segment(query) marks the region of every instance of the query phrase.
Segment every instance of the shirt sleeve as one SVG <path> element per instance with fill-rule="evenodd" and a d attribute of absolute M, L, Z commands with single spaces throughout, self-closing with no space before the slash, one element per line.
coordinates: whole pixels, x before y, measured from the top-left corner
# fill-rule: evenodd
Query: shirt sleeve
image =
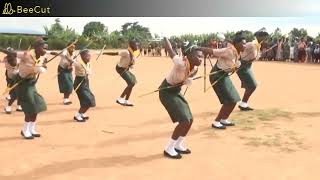
<path fill-rule="evenodd" d="M 121 57 L 128 57 L 129 56 L 129 52 L 125 50 L 126 51 L 120 51 L 119 54 Z"/>
<path fill-rule="evenodd" d="M 185 65 L 185 64 L 182 57 L 181 57 L 177 55 L 175 55 L 172 59 L 173 63 L 176 65 Z"/>
<path fill-rule="evenodd" d="M 20 59 L 24 57 L 27 53 L 28 52 L 17 52 L 17 58 L 21 58 Z"/>
<path fill-rule="evenodd" d="M 258 53 L 257 55 L 258 50 L 257 52 L 257 47 L 254 43 L 250 42 L 248 43 L 246 43 L 244 51 L 239 54 L 241 54 L 241 58 L 245 60 L 252 60 L 252 59 L 257 57 Z"/>
<path fill-rule="evenodd" d="M 228 49 L 227 48 L 223 48 L 221 49 L 212 49 L 213 55 L 215 57 L 220 58 L 218 57 L 223 57 L 227 56 L 228 52 Z"/>
<path fill-rule="evenodd" d="M 255 47 L 254 43 L 250 42 L 248 43 L 246 43 L 245 47 L 245 51 L 252 51 L 256 49 L 256 45 Z"/>
<path fill-rule="evenodd" d="M 62 55 L 66 57 L 68 52 L 66 51 L 68 50 L 63 50 Z"/>

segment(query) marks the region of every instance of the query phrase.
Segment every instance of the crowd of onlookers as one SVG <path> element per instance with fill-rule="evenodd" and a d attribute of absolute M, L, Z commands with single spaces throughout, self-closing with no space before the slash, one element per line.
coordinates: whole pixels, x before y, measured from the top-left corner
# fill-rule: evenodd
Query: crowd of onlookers
<path fill-rule="evenodd" d="M 267 43 L 263 44 L 262 49 L 261 60 L 272 61 L 289 61 L 303 63 L 320 63 L 320 48 L 319 44 L 317 44 L 311 41 L 306 41 L 302 38 L 299 40 L 297 40 L 293 42 L 290 42 L 284 39 L 278 40 L 277 42 L 271 43 Z M 266 52 L 269 48 L 275 46 L 273 45 L 277 45 L 275 47 L 267 52 Z"/>
<path fill-rule="evenodd" d="M 311 41 L 307 41 L 303 38 L 290 42 L 287 38 L 283 38 L 276 41 L 262 43 L 260 60 L 267 61 L 284 61 L 289 62 L 310 63 L 320 63 L 320 45 Z M 146 48 L 142 48 L 141 51 L 143 56 L 167 56 L 166 50 L 162 48 L 160 43 L 155 43 L 153 44 L 149 44 Z M 213 40 L 208 43 L 208 46 L 214 48 L 220 48 L 226 46 L 227 41 L 223 42 Z M 173 49 L 176 49 L 177 53 L 181 55 L 181 49 L 178 44 L 173 44 Z"/>

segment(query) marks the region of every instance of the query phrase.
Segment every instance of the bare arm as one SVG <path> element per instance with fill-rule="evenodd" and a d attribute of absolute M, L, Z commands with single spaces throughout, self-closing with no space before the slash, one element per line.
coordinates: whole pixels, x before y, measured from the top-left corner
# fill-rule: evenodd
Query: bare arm
<path fill-rule="evenodd" d="M 213 53 L 212 48 L 203 47 L 199 47 L 198 50 L 203 52 L 203 54 L 206 58 L 207 55 L 212 55 Z"/>
<path fill-rule="evenodd" d="M 103 52 L 103 56 L 104 55 L 116 56 L 119 55 L 119 52 Z"/>
<path fill-rule="evenodd" d="M 208 57 L 206 56 L 210 55 L 217 58 L 222 57 L 223 57 L 227 54 L 224 52 L 227 50 L 223 49 L 215 49 L 203 47 L 199 47 L 201 48 L 198 48 L 198 50 L 202 51 L 205 57 Z"/>
<path fill-rule="evenodd" d="M 173 58 L 175 55 L 176 57 L 176 54 L 174 50 L 173 51 L 172 46 L 169 40 L 165 37 L 164 39 L 165 43 L 165 48 L 167 51 L 170 57 Z"/>

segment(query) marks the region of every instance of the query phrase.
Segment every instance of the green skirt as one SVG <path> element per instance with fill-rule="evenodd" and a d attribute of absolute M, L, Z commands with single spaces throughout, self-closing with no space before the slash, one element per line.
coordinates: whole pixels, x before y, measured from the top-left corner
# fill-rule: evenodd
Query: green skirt
<path fill-rule="evenodd" d="M 77 90 L 76 92 L 80 102 L 80 106 L 83 107 L 94 107 L 96 106 L 95 97 L 91 91 L 89 87 L 89 81 L 88 77 L 84 77 L 76 76 L 74 82 L 74 89 L 76 89 L 80 83 L 82 83 L 81 84 Z"/>
<path fill-rule="evenodd" d="M 221 104 L 231 104 L 239 102 L 241 100 L 239 95 L 230 78 L 226 72 L 222 71 L 220 72 L 212 75 L 211 74 L 209 78 L 212 85 L 216 80 L 220 80 L 213 86 L 213 88 L 215 92 L 218 97 Z M 212 72 L 220 70 L 217 66 L 217 64 L 212 68 L 211 72 L 212 74 Z M 221 78 L 221 79 L 219 79 L 221 76 L 225 76 Z"/>
<path fill-rule="evenodd" d="M 36 114 L 47 110 L 47 107 L 44 98 L 39 94 L 38 93 L 35 86 L 36 82 L 36 80 L 34 79 L 25 79 L 23 80 L 22 80 L 16 88 L 17 88 L 17 93 L 20 105 L 21 105 L 24 113 L 29 114 Z"/>
<path fill-rule="evenodd" d="M 128 69 L 124 68 L 121 67 L 117 65 L 116 68 L 116 70 L 119 74 L 126 82 L 128 86 L 134 86 L 137 82 L 135 75 L 131 73 Z"/>
<path fill-rule="evenodd" d="M 252 62 L 241 61 L 241 65 L 239 71 L 238 69 L 237 73 L 241 81 L 241 87 L 247 89 L 255 89 L 257 87 L 257 83 L 254 77 L 252 70 Z"/>
<path fill-rule="evenodd" d="M 188 104 L 184 97 L 180 94 L 181 87 L 174 87 L 176 88 L 172 88 L 159 91 L 159 97 L 162 104 L 164 106 L 173 122 L 189 121 L 190 122 L 193 118 L 193 117 Z M 170 86 L 171 86 L 165 79 L 162 83 L 159 88 L 164 88 Z"/>
<path fill-rule="evenodd" d="M 58 81 L 59 89 L 60 93 L 72 93 L 73 89 L 73 82 L 72 73 L 72 69 L 65 69 L 60 66 L 58 66 Z"/>

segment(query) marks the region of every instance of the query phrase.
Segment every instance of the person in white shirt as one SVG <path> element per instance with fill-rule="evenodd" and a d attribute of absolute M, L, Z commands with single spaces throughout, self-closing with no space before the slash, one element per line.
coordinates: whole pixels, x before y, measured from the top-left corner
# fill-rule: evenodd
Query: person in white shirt
<path fill-rule="evenodd" d="M 182 157 L 181 154 L 189 154 L 192 152 L 182 145 L 190 129 L 193 122 L 193 117 L 187 101 L 180 92 L 181 90 L 181 86 L 184 85 L 190 86 L 192 82 L 191 78 L 195 75 L 197 71 L 197 67 L 201 64 L 202 60 L 200 58 L 201 52 L 196 50 L 196 46 L 190 43 L 182 48 L 182 54 L 184 56 L 179 56 L 173 49 L 169 40 L 165 37 L 165 45 L 169 55 L 173 63 L 173 67 L 160 86 L 159 97 L 160 101 L 167 111 L 173 123 L 178 123 L 170 139 L 168 144 L 165 148 L 164 152 L 164 156 L 175 159 L 179 159 Z"/>
<path fill-rule="evenodd" d="M 80 107 L 77 113 L 75 114 L 74 119 L 78 122 L 84 122 L 90 118 L 85 114 L 91 107 L 95 107 L 96 105 L 95 97 L 90 88 L 89 83 L 89 78 L 88 76 L 92 73 L 90 59 L 91 61 L 91 56 L 89 52 L 89 50 L 85 49 L 80 51 L 80 53 L 81 59 L 78 60 L 74 62 L 75 72 L 76 77 L 75 78 L 73 86 L 76 93 L 78 97 L 80 103 Z"/>
<path fill-rule="evenodd" d="M 251 42 L 246 43 L 244 51 L 241 54 L 241 65 L 237 72 L 237 74 L 241 81 L 241 87 L 245 89 L 245 91 L 242 100 L 239 104 L 238 108 L 242 111 L 250 111 L 254 109 L 250 107 L 249 106 L 248 102 L 250 97 L 255 90 L 257 86 L 257 83 L 254 76 L 252 69 L 252 63 L 260 58 L 261 52 L 260 53 L 261 47 L 261 43 L 270 35 L 265 31 L 259 31 L 254 34 L 255 38 L 255 40 Z"/>
<path fill-rule="evenodd" d="M 69 43 L 67 49 L 63 50 L 63 52 L 60 56 L 61 58 L 58 67 L 58 80 L 59 90 L 64 96 L 63 104 L 65 105 L 69 105 L 72 104 L 72 103 L 69 98 L 69 97 L 73 90 L 73 76 L 72 78 L 73 65 L 72 67 L 74 60 L 75 62 L 75 57 L 76 55 L 74 49 L 75 51 L 75 45 L 74 45 L 71 43 Z"/>
<path fill-rule="evenodd" d="M 132 92 L 133 88 L 137 82 L 135 75 L 129 70 L 133 68 L 133 67 L 136 61 L 142 53 L 138 50 L 139 44 L 136 40 L 130 40 L 128 49 L 118 52 L 106 52 L 102 53 L 105 55 L 109 55 L 113 56 L 118 55 L 120 56 L 120 60 L 116 66 L 116 70 L 119 75 L 126 81 L 127 85 L 127 86 L 123 91 L 119 98 L 116 99 L 116 103 L 117 103 L 124 106 L 134 106 L 134 104 L 128 101 Z"/>
<path fill-rule="evenodd" d="M 47 45 L 45 41 L 41 37 L 35 41 L 33 46 L 34 48 L 27 52 L 17 53 L 17 57 L 21 59 L 19 66 L 19 77 L 21 80 L 16 88 L 18 96 L 19 102 L 21 103 L 22 109 L 25 115 L 25 123 L 23 128 L 20 134 L 26 139 L 34 139 L 34 137 L 40 137 L 40 133 L 36 132 L 36 125 L 37 115 L 41 112 L 46 111 L 47 107 L 44 98 L 38 93 L 35 85 L 37 82 L 40 73 L 45 73 L 47 70 L 45 66 L 45 57 Z"/>
<path fill-rule="evenodd" d="M 244 51 L 245 45 L 245 39 L 242 31 L 236 33 L 232 43 L 228 43 L 226 48 L 219 49 L 215 49 L 203 47 L 198 48 L 203 52 L 205 56 L 209 55 L 213 57 L 217 58 L 217 62 L 211 71 L 210 80 L 212 86 L 222 106 L 215 120 L 212 124 L 212 128 L 222 129 L 226 129 L 226 126 L 234 126 L 234 123 L 228 118 L 236 105 L 240 100 L 240 97 L 229 76 L 230 73 L 235 73 L 236 69 L 240 67 L 240 52 Z"/>
<path fill-rule="evenodd" d="M 18 76 L 19 70 L 19 64 L 20 60 L 21 59 L 17 58 L 17 53 L 11 48 L 7 48 L 7 52 L 4 53 L 8 54 L 6 55 L 3 61 L 5 65 L 6 70 L 5 74 L 7 83 L 7 87 L 9 88 L 13 86 L 19 80 Z M 16 88 L 9 90 L 9 94 L 10 98 L 7 98 L 8 102 L 8 105 L 4 108 L 5 113 L 10 114 L 12 113 L 12 105 L 17 99 L 17 106 L 16 110 L 18 111 L 22 111 L 22 108 L 17 97 L 17 93 Z"/>
<path fill-rule="evenodd" d="M 294 52 L 295 54 L 294 49 L 295 49 L 293 45 L 291 43 L 290 47 L 290 51 L 289 58 L 292 62 L 294 59 Z"/>

